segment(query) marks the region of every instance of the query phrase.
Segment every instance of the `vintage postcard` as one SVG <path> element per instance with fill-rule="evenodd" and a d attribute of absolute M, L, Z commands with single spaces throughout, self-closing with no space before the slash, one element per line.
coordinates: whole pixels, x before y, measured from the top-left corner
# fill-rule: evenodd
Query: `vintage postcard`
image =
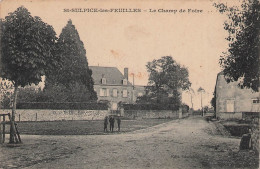
<path fill-rule="evenodd" d="M 0 4 L 0 78 L 1 85 L 0 98 L 0 168 L 172 168 L 259 168 L 259 114 L 260 110 L 259 95 L 259 40 L 260 4 L 258 0 L 160 0 L 156 1 L 138 0 L 2 0 Z"/>

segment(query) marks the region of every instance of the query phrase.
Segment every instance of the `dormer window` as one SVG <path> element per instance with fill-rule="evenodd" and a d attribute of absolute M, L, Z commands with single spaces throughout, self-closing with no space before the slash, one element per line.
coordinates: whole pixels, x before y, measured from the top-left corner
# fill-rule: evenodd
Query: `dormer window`
<path fill-rule="evenodd" d="M 103 84 L 106 84 L 106 78 L 103 77 L 101 80 L 102 85 Z"/>
<path fill-rule="evenodd" d="M 123 79 L 123 85 L 127 85 L 127 79 Z"/>

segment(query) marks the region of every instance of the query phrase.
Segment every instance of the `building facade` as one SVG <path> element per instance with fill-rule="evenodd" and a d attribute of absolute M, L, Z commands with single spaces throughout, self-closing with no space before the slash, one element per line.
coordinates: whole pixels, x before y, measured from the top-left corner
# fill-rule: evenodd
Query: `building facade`
<path fill-rule="evenodd" d="M 245 114 L 258 115 L 260 111 L 260 105 L 259 100 L 260 94 L 259 92 L 255 92 L 250 89 L 242 89 L 238 87 L 238 82 L 233 82 L 227 83 L 225 80 L 224 75 L 222 72 L 217 75 L 216 86 L 215 88 L 216 92 L 216 116 L 223 119 L 228 119 L 233 118 L 240 119 L 244 118 Z"/>
<path fill-rule="evenodd" d="M 103 101 L 109 101 L 111 110 L 117 110 L 118 108 L 118 104 L 122 102 L 123 103 L 135 103 L 138 96 L 141 96 L 145 94 L 145 87 L 143 86 L 135 86 L 131 83 L 129 82 L 128 77 L 128 68 L 124 68 L 124 74 L 123 74 L 115 67 L 109 67 L 93 66 L 89 66 L 89 67 L 92 71 L 92 76 L 94 80 L 94 89 L 97 93 L 98 101 L 102 102 Z"/>

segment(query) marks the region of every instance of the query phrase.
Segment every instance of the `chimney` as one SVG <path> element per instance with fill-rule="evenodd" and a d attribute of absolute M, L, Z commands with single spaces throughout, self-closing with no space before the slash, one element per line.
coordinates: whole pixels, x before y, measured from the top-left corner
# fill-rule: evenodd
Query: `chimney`
<path fill-rule="evenodd" d="M 124 76 L 128 81 L 128 68 L 124 68 Z"/>

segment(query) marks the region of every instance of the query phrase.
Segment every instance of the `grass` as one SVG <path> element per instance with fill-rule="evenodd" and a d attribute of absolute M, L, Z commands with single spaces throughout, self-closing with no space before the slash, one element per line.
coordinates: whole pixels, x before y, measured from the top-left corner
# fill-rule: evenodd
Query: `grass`
<path fill-rule="evenodd" d="M 81 135 L 102 134 L 107 134 L 103 132 L 104 127 L 103 120 L 96 120 L 90 121 L 92 120 L 88 121 L 60 121 L 38 122 L 18 122 L 18 126 L 19 132 L 22 134 L 39 135 Z M 170 121 L 171 119 L 144 119 L 140 120 L 122 120 L 121 123 L 121 129 L 120 133 L 129 132 L 149 127 L 153 126 Z M 118 133 L 117 130 L 117 122 L 115 122 L 115 124 L 114 133 Z M 108 131 L 109 129 L 109 124 L 108 126 Z M 112 132 L 108 132 L 106 133 L 110 133 Z"/>

